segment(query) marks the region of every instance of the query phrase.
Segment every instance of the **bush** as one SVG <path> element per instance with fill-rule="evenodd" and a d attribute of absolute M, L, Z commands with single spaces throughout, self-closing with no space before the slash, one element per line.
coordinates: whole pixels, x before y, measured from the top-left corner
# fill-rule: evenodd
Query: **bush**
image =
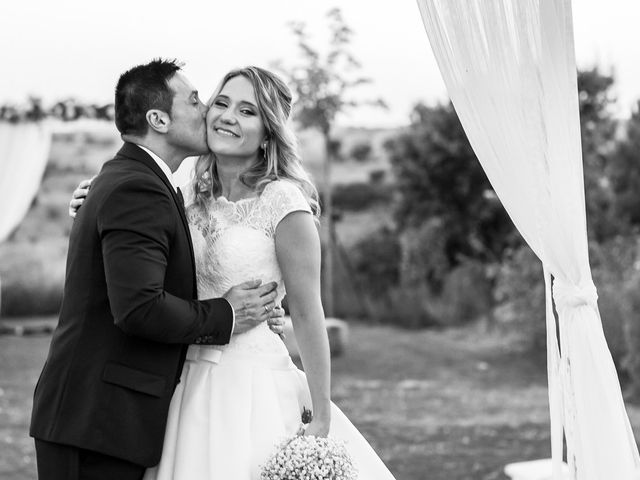
<path fill-rule="evenodd" d="M 639 293 L 634 291 L 635 280 L 640 250 L 636 239 L 632 237 L 618 237 L 601 244 L 592 242 L 590 246 L 590 253 L 594 282 L 598 289 L 598 302 L 604 333 L 614 361 L 619 370 L 628 370 L 627 366 L 628 356 L 640 348 L 640 338 L 634 341 L 633 337 L 627 337 L 626 330 L 640 312 L 634 305 L 635 298 Z"/>
<path fill-rule="evenodd" d="M 369 314 L 364 293 L 361 289 L 355 274 L 351 269 L 351 265 L 349 259 L 345 259 L 341 245 L 334 244 L 333 255 L 333 271 L 332 282 L 333 304 L 333 315 L 338 318 L 367 318 Z M 322 266 L 325 266 L 328 253 L 328 249 L 324 243 L 322 246 Z M 326 307 L 327 291 L 323 288 L 321 292 L 323 305 Z M 327 315 L 330 313 L 325 311 Z"/>
<path fill-rule="evenodd" d="M 382 203 L 391 201 L 393 192 L 389 186 L 362 182 L 343 185 L 338 185 L 334 187 L 332 199 L 336 208 L 348 211 L 360 211 L 365 210 Z"/>
<path fill-rule="evenodd" d="M 388 227 L 383 227 L 354 246 L 353 251 L 355 273 L 358 277 L 365 290 L 375 296 L 380 295 L 399 284 L 400 245 L 396 233 Z"/>
<path fill-rule="evenodd" d="M 383 169 L 376 169 L 369 172 L 369 182 L 374 185 L 381 185 L 384 183 L 387 176 L 387 170 Z"/>
<path fill-rule="evenodd" d="M 445 279 L 439 302 L 442 306 L 438 322 L 443 325 L 450 325 L 467 323 L 482 318 L 490 317 L 493 307 L 493 286 L 488 274 L 488 267 L 476 260 L 465 260 L 448 273 Z"/>
<path fill-rule="evenodd" d="M 623 334 L 626 341 L 626 354 L 623 360 L 623 367 L 628 373 L 631 380 L 630 391 L 631 397 L 635 400 L 640 399 L 640 289 L 640 273 L 636 272 L 632 279 L 628 282 L 625 292 L 627 300 L 626 320 L 624 323 L 624 329 Z"/>
<path fill-rule="evenodd" d="M 542 267 L 541 263 L 528 246 L 524 246 L 509 254 L 505 255 L 505 259 L 499 269 L 496 281 L 495 293 L 498 306 L 495 312 L 495 316 L 499 327 L 511 332 L 516 332 L 517 341 L 526 349 L 541 350 L 546 347 L 545 288 Z"/>
<path fill-rule="evenodd" d="M 441 293 L 445 278 L 452 268 L 446 253 L 446 238 L 444 232 L 445 227 L 442 221 L 437 217 L 432 217 L 425 221 L 417 227 L 405 228 L 400 237 L 401 250 L 400 283 L 404 285 L 410 285 L 426 282 L 430 292 L 437 294 Z"/>
<path fill-rule="evenodd" d="M 633 335 L 638 322 L 634 321 L 640 314 L 640 275 L 637 271 L 640 250 L 635 238 L 617 238 L 600 245 L 590 244 L 590 253 L 594 282 L 598 289 L 598 304 L 605 336 L 614 361 L 620 369 L 627 369 L 631 374 L 630 365 L 638 365 L 636 376 L 640 384 L 640 333 Z M 546 346 L 545 299 L 544 282 L 541 263 L 529 248 L 525 246 L 506 257 L 500 268 L 495 291 L 499 305 L 496 311 L 496 317 L 502 327 L 510 331 L 517 332 L 523 345 L 534 350 L 543 350 Z"/>
<path fill-rule="evenodd" d="M 350 153 L 350 157 L 359 162 L 364 162 L 368 160 L 370 156 L 372 151 L 372 146 L 368 143 L 358 143 L 351 148 Z"/>
<path fill-rule="evenodd" d="M 464 261 L 444 275 L 443 288 L 438 292 L 434 291 L 423 274 L 423 269 L 418 268 L 418 274 L 414 275 L 405 272 L 405 278 L 401 279 L 401 261 L 420 261 L 416 258 L 408 259 L 401 258 L 401 243 L 396 232 L 388 228 L 383 228 L 359 243 L 354 247 L 355 259 L 354 266 L 361 284 L 367 293 L 365 302 L 373 321 L 411 328 L 417 328 L 435 326 L 448 326 L 468 322 L 491 314 L 493 303 L 492 281 L 487 274 L 487 268 L 479 262 L 471 260 Z"/>
<path fill-rule="evenodd" d="M 625 362 L 628 347 L 625 330 L 625 326 L 628 320 L 629 302 L 629 292 L 624 291 L 624 286 L 616 285 L 613 287 L 605 285 L 600 285 L 598 289 L 598 305 L 605 337 L 613 359 L 619 371 L 626 369 Z"/>
<path fill-rule="evenodd" d="M 483 280 L 474 284 L 478 273 L 473 266 L 464 265 L 452 271 L 450 286 L 442 295 L 435 295 L 425 282 L 402 286 L 398 285 L 392 286 L 381 292 L 369 295 L 368 299 L 369 307 L 374 313 L 374 321 L 407 328 L 447 327 L 470 322 L 490 313 L 492 304 L 491 299 L 492 292 L 487 283 Z"/>
<path fill-rule="evenodd" d="M 375 321 L 379 323 L 385 323 L 408 328 L 418 328 L 431 327 L 439 325 L 438 317 L 434 312 L 434 304 L 431 298 L 428 288 L 425 284 L 418 284 L 410 287 L 393 286 L 378 294 L 369 296 L 369 302 L 376 316 Z"/>

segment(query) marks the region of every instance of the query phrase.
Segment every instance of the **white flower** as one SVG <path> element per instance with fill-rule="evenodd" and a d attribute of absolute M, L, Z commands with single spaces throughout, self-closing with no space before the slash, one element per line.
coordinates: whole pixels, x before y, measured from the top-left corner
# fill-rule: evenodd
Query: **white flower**
<path fill-rule="evenodd" d="M 329 438 L 324 438 L 312 436 L 296 436 L 282 442 L 274 455 L 261 467 L 260 480 L 357 480 L 357 471 L 348 453 L 344 442 Z"/>

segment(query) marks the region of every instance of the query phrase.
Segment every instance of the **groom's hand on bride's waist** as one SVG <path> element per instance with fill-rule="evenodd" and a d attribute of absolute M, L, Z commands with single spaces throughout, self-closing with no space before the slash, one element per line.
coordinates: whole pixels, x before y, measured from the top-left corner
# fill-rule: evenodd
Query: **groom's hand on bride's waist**
<path fill-rule="evenodd" d="M 283 327 L 283 323 L 282 318 L 284 314 L 283 310 L 275 305 L 275 301 L 277 294 L 277 282 L 272 282 L 262 285 L 261 280 L 252 280 L 233 287 L 223 296 L 233 307 L 235 314 L 235 324 L 233 334 L 243 333 L 265 321 L 269 321 L 269 325 L 272 330 L 278 334 L 282 333 Z"/>

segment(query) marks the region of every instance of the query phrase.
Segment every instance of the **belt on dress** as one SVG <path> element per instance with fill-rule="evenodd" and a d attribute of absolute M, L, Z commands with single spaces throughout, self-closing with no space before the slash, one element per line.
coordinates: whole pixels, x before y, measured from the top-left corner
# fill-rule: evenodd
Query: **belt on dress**
<path fill-rule="evenodd" d="M 186 355 L 186 361 L 205 361 L 216 364 L 220 363 L 220 360 L 222 355 L 222 351 L 221 349 L 209 346 L 205 347 L 197 345 L 191 345 L 188 349 Z"/>
<path fill-rule="evenodd" d="M 207 362 L 215 364 L 220 364 L 224 358 L 224 363 L 238 363 L 249 364 L 258 367 L 276 369 L 289 369 L 295 367 L 289 355 L 285 353 L 281 354 L 259 353 L 237 351 L 234 349 L 229 350 L 208 345 L 190 345 L 187 351 L 186 360 L 194 362 Z"/>

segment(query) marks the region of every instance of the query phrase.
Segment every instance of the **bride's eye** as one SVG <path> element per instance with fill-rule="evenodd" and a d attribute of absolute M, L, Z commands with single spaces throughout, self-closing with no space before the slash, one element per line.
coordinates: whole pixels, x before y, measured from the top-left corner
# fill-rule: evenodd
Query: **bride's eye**
<path fill-rule="evenodd" d="M 217 101 L 214 101 L 213 105 L 219 107 L 223 108 L 227 107 L 227 105 L 224 101 L 220 100 L 215 100 Z"/>
<path fill-rule="evenodd" d="M 242 113 L 246 115 L 250 115 L 253 116 L 257 114 L 252 110 L 250 109 L 242 109 L 241 112 Z"/>

